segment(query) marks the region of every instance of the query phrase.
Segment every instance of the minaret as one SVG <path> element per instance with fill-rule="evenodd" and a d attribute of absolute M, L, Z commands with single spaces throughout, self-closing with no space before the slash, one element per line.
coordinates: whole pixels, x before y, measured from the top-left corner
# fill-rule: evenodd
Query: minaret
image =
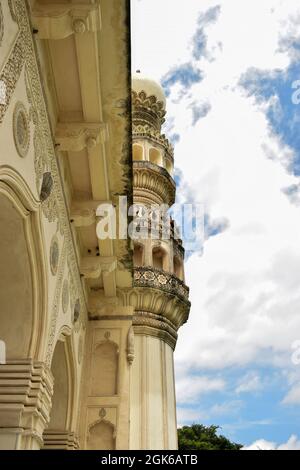
<path fill-rule="evenodd" d="M 159 84 L 140 75 L 135 75 L 132 84 L 133 154 L 133 186 L 134 204 L 141 204 L 148 208 L 152 207 L 151 225 L 155 238 L 149 236 L 149 226 L 143 218 L 143 209 L 137 222 L 141 236 L 134 241 L 134 288 L 131 294 L 130 303 L 136 307 L 133 323 L 134 335 L 134 360 L 131 367 L 130 406 L 130 449 L 177 449 L 176 401 L 175 397 L 173 352 L 176 344 L 178 328 L 188 319 L 190 304 L 188 298 L 189 290 L 184 281 L 184 250 L 181 240 L 174 236 L 175 225 L 171 222 L 171 237 L 164 236 L 165 226 L 162 215 L 158 215 L 153 208 L 165 204 L 171 207 L 174 202 L 176 187 L 173 178 L 173 147 L 161 132 L 161 127 L 164 121 L 166 101 L 163 91 Z"/>

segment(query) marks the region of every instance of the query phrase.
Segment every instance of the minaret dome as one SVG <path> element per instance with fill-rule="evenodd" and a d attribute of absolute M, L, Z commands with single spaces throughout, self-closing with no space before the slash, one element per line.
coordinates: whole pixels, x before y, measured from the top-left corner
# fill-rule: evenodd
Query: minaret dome
<path fill-rule="evenodd" d="M 140 73 L 135 73 L 132 78 L 132 90 L 136 92 L 136 93 L 140 93 L 141 91 L 145 92 L 147 96 L 155 96 L 158 101 L 162 102 L 164 110 L 166 107 L 166 100 L 165 95 L 163 89 L 160 84 L 152 79 L 148 78 L 144 76 Z"/>
<path fill-rule="evenodd" d="M 166 113 L 166 99 L 162 87 L 155 81 L 146 77 L 139 73 L 132 76 L 132 107 L 133 111 L 132 116 L 134 126 L 147 126 L 160 132 L 161 127 L 165 120 L 164 118 Z"/>

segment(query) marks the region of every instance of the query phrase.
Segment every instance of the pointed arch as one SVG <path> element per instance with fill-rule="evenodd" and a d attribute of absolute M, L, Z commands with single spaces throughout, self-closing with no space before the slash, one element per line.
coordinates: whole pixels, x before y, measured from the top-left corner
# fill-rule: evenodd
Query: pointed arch
<path fill-rule="evenodd" d="M 48 312 L 47 307 L 47 278 L 43 236 L 40 217 L 39 204 L 31 192 L 27 184 L 17 172 L 9 167 L 0 167 L 0 254 L 2 267 L 0 293 L 0 323 L 1 339 L 6 342 L 7 359 L 22 359 L 27 358 L 42 359 L 46 332 Z"/>

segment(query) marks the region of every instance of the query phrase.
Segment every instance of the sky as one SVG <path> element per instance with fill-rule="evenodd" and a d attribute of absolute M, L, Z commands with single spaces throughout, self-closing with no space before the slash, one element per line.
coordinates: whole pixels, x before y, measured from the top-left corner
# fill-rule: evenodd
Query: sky
<path fill-rule="evenodd" d="M 181 328 L 175 354 L 177 405 L 177 417 L 179 426 L 196 422 L 219 425 L 221 433 L 251 449 L 300 449 L 300 131 L 300 0 L 184 0 L 132 0 L 132 68 L 157 81 L 163 86 L 167 99 L 167 120 L 163 130 L 175 146 L 175 171 L 177 186 L 177 202 L 203 204 L 207 223 L 204 247 L 188 254 L 185 266 L 186 283 L 190 288 L 191 311 L 189 321 Z"/>

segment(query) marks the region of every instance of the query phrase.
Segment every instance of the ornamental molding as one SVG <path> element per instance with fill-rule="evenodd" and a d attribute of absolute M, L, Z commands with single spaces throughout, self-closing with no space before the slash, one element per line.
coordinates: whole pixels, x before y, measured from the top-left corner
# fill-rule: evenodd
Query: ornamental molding
<path fill-rule="evenodd" d="M 56 235 L 54 235 L 51 242 L 50 249 L 50 257 L 49 255 L 50 261 L 50 266 L 52 274 L 53 275 L 55 276 L 57 273 L 58 266 L 59 260 L 59 246 L 58 239 Z"/>
<path fill-rule="evenodd" d="M 43 450 L 79 450 L 79 440 L 77 435 L 73 432 L 54 430 L 48 429 L 43 432 Z"/>
<path fill-rule="evenodd" d="M 148 96 L 143 90 L 139 92 L 132 90 L 132 118 L 134 126 L 140 125 L 144 126 L 146 125 L 159 131 L 162 125 L 165 121 L 165 117 L 166 113 L 163 102 L 158 100 L 156 96 L 152 95 Z"/>
<path fill-rule="evenodd" d="M 168 204 L 166 205 L 171 206 L 175 203 L 176 184 L 166 169 L 150 162 L 146 161 L 133 161 L 133 180 L 134 200 L 137 201 L 145 200 L 149 203 Z"/>
<path fill-rule="evenodd" d="M 34 26 L 37 31 L 37 36 L 41 39 L 63 39 L 74 34 L 82 34 L 86 32 L 95 32 L 101 30 L 101 14 L 99 1 L 91 3 L 84 2 L 73 4 L 60 3 L 52 4 L 40 4 L 36 2 L 32 11 L 32 21 Z"/>
<path fill-rule="evenodd" d="M 15 105 L 13 116 L 13 135 L 16 149 L 20 157 L 24 158 L 27 154 L 29 149 L 30 141 L 30 127 L 28 115 L 25 107 L 23 103 L 19 101 Z"/>
<path fill-rule="evenodd" d="M 177 339 L 177 331 L 174 325 L 169 320 L 165 318 L 161 315 L 157 315 L 152 313 L 140 311 L 136 311 L 133 320 L 133 327 L 135 334 L 139 334 L 153 336 L 161 339 L 171 346 L 174 351 L 176 345 Z"/>
<path fill-rule="evenodd" d="M 66 278 L 63 282 L 62 293 L 62 307 L 63 313 L 67 313 L 69 305 L 69 283 L 67 279 Z"/>
<path fill-rule="evenodd" d="M 68 151 L 77 152 L 86 148 L 90 150 L 100 143 L 105 143 L 108 138 L 108 126 L 104 123 L 58 123 L 56 130 L 55 139 L 60 151 Z"/>
<path fill-rule="evenodd" d="M 190 303 L 188 299 L 188 287 L 181 281 L 173 275 L 151 267 L 138 267 L 134 269 L 134 287 L 129 289 L 123 289 L 118 291 L 118 297 L 120 302 L 125 306 L 132 305 L 136 312 L 147 312 L 152 314 L 159 315 L 161 320 L 168 320 L 175 331 L 186 322 L 188 318 L 190 307 Z"/>

